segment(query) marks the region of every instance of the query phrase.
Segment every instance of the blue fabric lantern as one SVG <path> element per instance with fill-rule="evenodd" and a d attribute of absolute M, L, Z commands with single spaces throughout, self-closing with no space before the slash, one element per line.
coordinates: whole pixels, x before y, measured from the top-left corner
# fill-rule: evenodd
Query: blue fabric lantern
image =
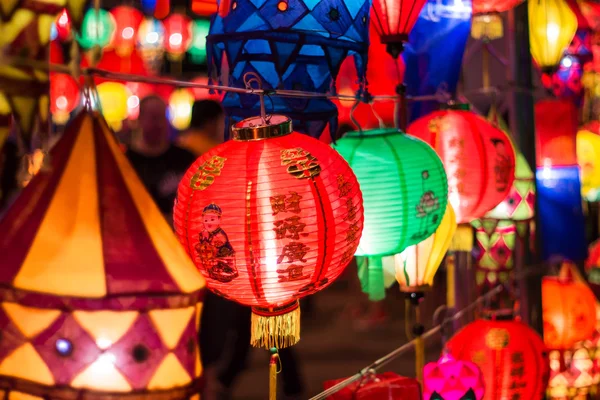
<path fill-rule="evenodd" d="M 235 87 L 244 87 L 244 75 L 249 72 L 257 74 L 261 80 L 263 89 L 299 90 L 323 93 L 331 92 L 340 66 L 346 57 L 353 55 L 360 82 L 365 83 L 368 43 L 370 1 L 363 0 L 219 0 L 219 12 L 213 16 L 209 35 L 207 39 L 207 54 L 210 71 L 209 76 L 219 76 L 220 83 Z M 317 137 L 322 133 L 328 124 L 331 132 L 337 131 L 337 107 L 327 98 L 298 98 L 273 96 L 266 103 L 268 112 L 287 115 L 292 118 L 295 130 Z M 227 92 L 222 101 L 228 116 L 227 125 L 260 113 L 259 96 Z"/>
<path fill-rule="evenodd" d="M 463 54 L 470 31 L 472 7 L 470 0 L 428 0 L 409 36 L 409 42 L 405 46 L 403 56 L 406 67 L 404 81 L 409 96 L 434 95 L 439 89 L 443 89 L 451 93 L 455 92 L 459 77 Z M 410 122 L 439 108 L 439 104 L 436 100 L 430 102 L 412 102 L 410 106 Z"/>

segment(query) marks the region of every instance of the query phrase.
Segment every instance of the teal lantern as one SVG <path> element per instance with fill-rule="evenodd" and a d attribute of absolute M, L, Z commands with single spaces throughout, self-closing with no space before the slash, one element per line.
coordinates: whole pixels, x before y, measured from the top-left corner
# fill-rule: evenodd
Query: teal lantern
<path fill-rule="evenodd" d="M 446 174 L 442 162 L 434 150 L 425 142 L 395 129 L 380 129 L 360 132 L 349 132 L 333 146 L 347 161 L 357 176 L 363 196 L 364 208 L 364 230 L 355 256 L 366 256 L 366 259 L 359 259 L 359 275 L 363 284 L 363 290 L 375 301 L 384 298 L 383 271 L 380 257 L 401 253 L 405 249 L 422 241 L 435 232 L 445 213 L 448 197 L 448 187 Z"/>
<path fill-rule="evenodd" d="M 82 24 L 81 33 L 77 39 L 82 48 L 86 49 L 90 49 L 95 46 L 103 48 L 110 43 L 115 30 L 116 24 L 111 14 L 102 8 L 97 11 L 91 7 L 85 14 Z"/>
<path fill-rule="evenodd" d="M 190 56 L 193 63 L 200 64 L 205 62 L 207 57 L 206 52 L 206 38 L 209 32 L 210 24 L 210 20 L 198 19 L 193 22 L 192 27 L 192 42 L 188 52 Z"/>

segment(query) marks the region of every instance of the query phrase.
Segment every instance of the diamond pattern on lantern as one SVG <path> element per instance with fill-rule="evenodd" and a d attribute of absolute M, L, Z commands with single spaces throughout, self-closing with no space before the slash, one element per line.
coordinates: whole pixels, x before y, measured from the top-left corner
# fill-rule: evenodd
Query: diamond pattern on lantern
<path fill-rule="evenodd" d="M 64 385 L 70 384 L 73 378 L 79 374 L 83 369 L 95 361 L 101 353 L 92 337 L 84 330 L 70 313 L 64 313 L 47 329 L 38 335 L 32 342 L 32 344 L 45 362 L 52 373 L 57 385 Z"/>
<path fill-rule="evenodd" d="M 509 248 L 504 239 L 501 235 L 497 235 L 499 236 L 497 240 L 491 246 L 490 252 L 493 259 L 500 265 L 504 265 L 508 266 L 508 264 L 512 255 L 512 250 Z"/>
<path fill-rule="evenodd" d="M 506 205 L 506 214 L 512 216 L 517 208 L 521 203 L 523 200 L 523 198 L 519 192 L 513 187 L 510 192 L 507 198 L 504 202 Z"/>
<path fill-rule="evenodd" d="M 156 331 L 147 314 L 140 314 L 140 315 L 128 332 L 116 343 L 110 348 L 110 352 L 115 356 L 115 365 L 127 379 L 134 390 L 146 388 L 154 373 L 169 351 Z"/>
<path fill-rule="evenodd" d="M 336 0 L 321 0 L 314 10 L 312 14 L 316 19 L 325 29 L 331 33 L 332 37 L 336 37 L 344 35 L 353 22 L 353 20 L 344 3 Z"/>
<path fill-rule="evenodd" d="M 19 347 L 26 342 L 26 339 L 20 331 L 7 315 L 3 309 L 0 309 L 0 341 L 2 345 L 0 347 L 0 363 L 10 354 Z"/>
<path fill-rule="evenodd" d="M 197 332 L 195 318 L 192 318 L 189 322 L 185 330 L 182 335 L 178 344 L 174 350 L 174 353 L 180 362 L 191 377 L 195 377 L 195 370 L 197 354 Z"/>

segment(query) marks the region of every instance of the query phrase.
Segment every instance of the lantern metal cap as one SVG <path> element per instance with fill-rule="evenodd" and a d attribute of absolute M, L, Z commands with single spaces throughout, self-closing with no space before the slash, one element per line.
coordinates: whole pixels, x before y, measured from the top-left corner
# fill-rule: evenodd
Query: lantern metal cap
<path fill-rule="evenodd" d="M 267 120 L 259 116 L 245 119 L 237 123 L 231 128 L 233 140 L 242 141 L 255 141 L 284 136 L 293 132 L 292 122 L 290 118 L 282 115 L 272 115 Z"/>

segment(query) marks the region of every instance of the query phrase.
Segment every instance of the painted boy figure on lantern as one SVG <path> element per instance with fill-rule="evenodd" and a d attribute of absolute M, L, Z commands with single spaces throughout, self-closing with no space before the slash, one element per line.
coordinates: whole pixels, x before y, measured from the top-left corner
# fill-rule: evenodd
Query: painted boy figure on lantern
<path fill-rule="evenodd" d="M 218 205 L 211 203 L 203 209 L 202 218 L 204 228 L 199 234 L 199 241 L 195 247 L 202 265 L 212 279 L 225 283 L 230 282 L 238 276 L 238 272 L 235 266 L 235 252 L 225 231 L 220 227 L 222 211 Z"/>

